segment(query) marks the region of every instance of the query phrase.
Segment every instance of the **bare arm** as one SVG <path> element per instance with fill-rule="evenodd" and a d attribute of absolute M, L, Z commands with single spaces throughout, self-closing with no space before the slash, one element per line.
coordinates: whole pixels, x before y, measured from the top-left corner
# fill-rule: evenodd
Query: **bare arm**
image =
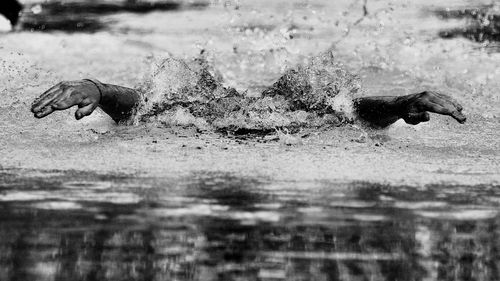
<path fill-rule="evenodd" d="M 51 88 L 34 101 L 31 110 L 37 118 L 42 118 L 57 110 L 64 110 L 76 105 L 79 107 L 75 114 L 75 118 L 78 120 L 91 114 L 98 106 L 116 122 L 129 118 L 133 112 L 134 109 L 140 101 L 141 97 L 139 93 L 133 89 L 114 85 L 100 83 L 99 81 L 88 79 L 62 82 Z"/>
<path fill-rule="evenodd" d="M 382 128 L 386 127 L 400 119 L 404 119 L 406 123 L 415 125 L 421 122 L 429 121 L 430 117 L 429 112 L 445 115 L 449 115 L 455 119 L 460 123 L 464 123 L 467 119 L 462 113 L 462 106 L 454 101 L 446 95 L 430 91 L 425 92 L 396 97 L 391 96 L 379 97 L 368 97 L 356 99 L 354 102 L 358 116 L 362 119 L 375 127 Z"/>

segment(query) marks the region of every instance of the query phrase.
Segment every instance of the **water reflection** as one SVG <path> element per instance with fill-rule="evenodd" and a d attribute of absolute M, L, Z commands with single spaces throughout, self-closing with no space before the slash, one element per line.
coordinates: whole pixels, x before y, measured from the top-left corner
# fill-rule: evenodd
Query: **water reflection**
<path fill-rule="evenodd" d="M 499 280 L 499 218 L 500 186 L 430 186 L 422 188 L 380 186 L 363 183 L 348 184 L 267 182 L 224 175 L 195 175 L 187 180 L 147 179 L 80 174 L 44 176 L 16 176 L 16 172 L 2 172 L 0 179 L 0 280 L 305 280 Z"/>
<path fill-rule="evenodd" d="M 105 16 L 121 13 L 131 13 L 142 14 L 157 11 L 174 11 L 184 9 L 202 9 L 208 6 L 208 2 L 194 1 L 184 3 L 177 1 L 148 1 L 126 0 L 104 1 L 100 0 L 92 1 L 80 0 L 71 2 L 55 0 L 56 1 L 47 1 L 40 3 L 33 4 L 24 11 L 21 20 L 21 29 L 35 31 L 54 31 L 77 32 L 95 32 L 107 28 L 109 24 L 114 23 L 110 19 L 106 19 Z"/>
<path fill-rule="evenodd" d="M 467 19 L 468 23 L 466 27 L 443 30 L 438 35 L 443 38 L 448 38 L 463 37 L 478 42 L 500 42 L 500 14 L 498 9 L 493 5 L 484 5 L 476 7 L 459 9 L 443 9 L 434 11 L 434 14 L 443 19 Z M 492 45 L 493 48 L 500 50 L 499 45 Z"/>

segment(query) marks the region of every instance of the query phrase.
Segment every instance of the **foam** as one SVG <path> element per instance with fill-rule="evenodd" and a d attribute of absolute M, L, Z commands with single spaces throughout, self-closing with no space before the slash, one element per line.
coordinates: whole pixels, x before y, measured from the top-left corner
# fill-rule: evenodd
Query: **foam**
<path fill-rule="evenodd" d="M 307 63 L 287 70 L 276 83 L 264 90 L 260 97 L 250 97 L 230 87 L 225 87 L 220 74 L 203 58 L 184 60 L 168 56 L 152 59 L 151 68 L 138 88 L 143 95 L 143 101 L 132 119 L 132 123 L 153 122 L 167 126 L 194 126 L 202 130 L 237 131 L 242 129 L 264 131 L 286 128 L 322 127 L 326 125 L 338 126 L 352 121 L 354 117 L 352 102 L 352 97 L 361 89 L 358 77 L 348 72 L 341 64 L 337 63 L 330 52 L 313 58 Z"/>

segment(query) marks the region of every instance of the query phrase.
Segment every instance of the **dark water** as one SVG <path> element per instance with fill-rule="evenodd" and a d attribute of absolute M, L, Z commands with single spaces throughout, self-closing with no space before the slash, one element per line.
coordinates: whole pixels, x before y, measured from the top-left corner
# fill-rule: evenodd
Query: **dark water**
<path fill-rule="evenodd" d="M 500 42 L 500 15 L 499 11 L 494 9 L 493 5 L 484 5 L 482 6 L 472 7 L 460 9 L 446 9 L 434 11 L 435 15 L 445 20 L 450 19 L 466 19 L 467 23 L 464 27 L 445 30 L 442 30 L 439 34 L 440 37 L 445 38 L 463 37 L 473 41 L 484 43 L 485 42 Z M 494 50 L 500 50 L 500 46 L 497 43 L 492 46 Z"/>
<path fill-rule="evenodd" d="M 500 201 L 500 186 L 429 186 L 420 188 L 383 186 L 364 183 L 351 184 L 276 182 L 219 175 L 194 175 L 188 179 L 175 181 L 164 179 L 134 178 L 73 173 L 45 173 L 14 171 L 4 171 L 0 176 L 0 280 L 289 280 L 500 280 L 500 236 L 498 208 Z"/>
<path fill-rule="evenodd" d="M 91 33 L 110 28 L 108 26 L 114 22 L 105 16 L 123 13 L 129 13 L 142 14 L 157 11 L 175 11 L 187 9 L 202 9 L 208 6 L 208 2 L 199 2 L 193 1 L 183 4 L 178 1 L 146 1 L 126 0 L 122 1 L 118 0 L 114 1 L 57 1 L 47 1 L 25 7 L 21 20 L 20 28 L 25 30 L 38 31 L 86 32 Z"/>

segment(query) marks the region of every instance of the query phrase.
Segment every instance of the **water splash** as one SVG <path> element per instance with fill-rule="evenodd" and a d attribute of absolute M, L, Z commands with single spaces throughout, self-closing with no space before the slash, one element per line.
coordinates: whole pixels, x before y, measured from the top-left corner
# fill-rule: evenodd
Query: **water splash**
<path fill-rule="evenodd" d="M 277 82 L 263 91 L 260 97 L 250 97 L 230 87 L 225 87 L 220 74 L 203 57 L 187 61 L 171 57 L 153 59 L 150 71 L 138 89 L 144 94 L 143 100 L 132 123 L 147 122 L 155 122 L 168 126 L 194 126 L 202 130 L 212 130 L 230 132 L 246 132 L 253 131 L 268 132 L 283 128 L 294 130 L 309 127 L 337 126 L 352 121 L 354 117 L 351 97 L 361 89 L 358 77 L 349 73 L 329 52 L 312 58 L 308 63 L 287 70 Z"/>

